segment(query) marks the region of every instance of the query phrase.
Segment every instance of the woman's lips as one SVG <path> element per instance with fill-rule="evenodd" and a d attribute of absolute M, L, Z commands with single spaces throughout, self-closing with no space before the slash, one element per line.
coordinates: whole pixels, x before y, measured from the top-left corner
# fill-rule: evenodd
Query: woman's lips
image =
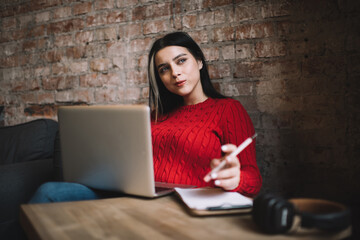
<path fill-rule="evenodd" d="M 180 80 L 182 81 L 178 81 L 174 84 L 178 87 L 180 87 L 184 85 L 186 81 L 187 80 Z"/>

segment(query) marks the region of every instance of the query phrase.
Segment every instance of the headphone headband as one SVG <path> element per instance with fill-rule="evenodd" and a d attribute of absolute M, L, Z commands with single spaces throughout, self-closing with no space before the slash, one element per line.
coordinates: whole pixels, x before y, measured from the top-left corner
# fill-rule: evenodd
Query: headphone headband
<path fill-rule="evenodd" d="M 288 231 L 293 227 L 295 214 L 299 216 L 301 220 L 301 226 L 305 228 L 316 228 L 327 231 L 339 231 L 345 229 L 351 225 L 351 217 L 350 210 L 344 205 L 339 203 L 321 199 L 302 198 L 290 199 L 288 201 L 280 197 L 270 194 L 264 194 L 255 198 L 253 204 L 253 218 L 255 222 L 264 232 L 271 233 L 283 233 Z"/>
<path fill-rule="evenodd" d="M 307 228 L 315 227 L 316 228 L 328 231 L 338 231 L 344 229 L 351 224 L 350 210 L 344 205 L 336 202 L 320 199 L 298 198 L 296 199 L 289 199 L 289 202 L 293 204 L 297 213 L 301 216 L 301 226 Z"/>

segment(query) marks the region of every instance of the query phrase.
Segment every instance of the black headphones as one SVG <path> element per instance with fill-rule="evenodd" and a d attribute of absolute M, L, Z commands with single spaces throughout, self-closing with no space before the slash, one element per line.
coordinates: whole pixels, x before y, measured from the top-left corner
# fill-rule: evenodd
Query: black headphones
<path fill-rule="evenodd" d="M 345 229 L 351 225 L 351 217 L 350 210 L 345 206 L 339 203 L 326 200 L 305 198 L 292 199 L 286 200 L 272 194 L 263 194 L 255 198 L 253 202 L 253 208 L 252 213 L 253 219 L 263 232 L 273 234 L 284 233 L 290 230 L 293 226 L 295 216 L 298 215 L 301 220 L 301 227 L 308 228 L 315 228 L 326 231 L 340 231 Z"/>

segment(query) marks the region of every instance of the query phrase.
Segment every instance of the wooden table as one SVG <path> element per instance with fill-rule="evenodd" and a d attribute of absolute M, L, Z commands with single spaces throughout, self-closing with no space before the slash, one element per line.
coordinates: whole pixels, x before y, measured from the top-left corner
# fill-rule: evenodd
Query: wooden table
<path fill-rule="evenodd" d="M 166 239 L 255 239 L 340 239 L 340 234 L 331 235 L 318 232 L 314 230 L 302 230 L 292 235 L 267 235 L 260 233 L 249 215 L 236 215 L 201 217 L 191 216 L 176 195 L 153 199 L 148 199 L 129 197 L 116 198 L 99 200 L 43 204 L 32 204 L 22 205 L 20 220 L 23 227 L 30 239 L 72 239 L 79 240 L 84 239 L 88 240 L 95 239 L 153 239 L 157 240 Z M 350 229 L 344 234 L 349 234 Z"/>

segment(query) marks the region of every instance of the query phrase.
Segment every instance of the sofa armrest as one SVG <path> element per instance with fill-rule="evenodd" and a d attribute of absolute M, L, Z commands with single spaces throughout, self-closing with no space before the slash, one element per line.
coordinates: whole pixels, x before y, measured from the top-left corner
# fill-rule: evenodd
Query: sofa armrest
<path fill-rule="evenodd" d="M 14 164 L 0 165 L 0 213 L 0 223 L 13 219 L 17 219 L 19 214 L 19 205 L 28 202 L 31 197 L 36 190 L 42 183 L 53 180 L 53 159 L 43 159 L 41 160 L 36 160 L 28 162 L 16 163 Z"/>
<path fill-rule="evenodd" d="M 10 164 L 48 158 L 52 157 L 54 152 L 54 145 L 56 133 L 58 132 L 58 124 L 56 121 L 49 119 L 38 119 L 25 123 L 12 126 L 2 127 L 0 129 L 0 165 Z"/>

